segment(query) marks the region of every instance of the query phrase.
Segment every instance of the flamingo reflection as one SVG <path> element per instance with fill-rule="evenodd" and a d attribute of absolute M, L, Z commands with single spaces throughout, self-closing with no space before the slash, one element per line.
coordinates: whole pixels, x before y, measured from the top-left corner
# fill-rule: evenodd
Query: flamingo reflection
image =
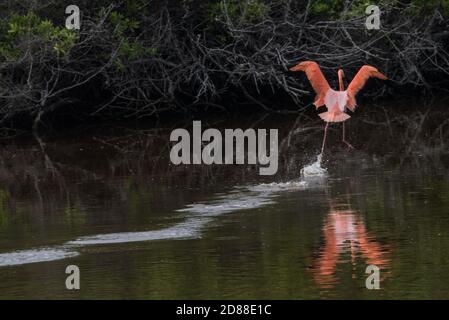
<path fill-rule="evenodd" d="M 336 273 L 337 264 L 344 262 L 338 258 L 344 254 L 350 254 L 352 266 L 356 266 L 356 257 L 361 256 L 365 259 L 364 266 L 373 264 L 382 269 L 388 268 L 389 262 L 388 253 L 388 247 L 380 245 L 366 229 L 365 224 L 361 216 L 349 208 L 340 209 L 332 205 L 330 211 L 326 218 L 323 228 L 325 242 L 320 251 L 319 257 L 315 260 L 313 270 L 314 279 L 319 286 L 323 288 L 330 288 L 337 282 Z"/>

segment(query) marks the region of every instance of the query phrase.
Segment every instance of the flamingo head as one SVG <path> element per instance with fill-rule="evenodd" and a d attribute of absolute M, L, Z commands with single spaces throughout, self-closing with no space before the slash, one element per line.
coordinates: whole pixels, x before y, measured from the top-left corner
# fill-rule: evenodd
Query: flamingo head
<path fill-rule="evenodd" d="M 341 68 L 340 70 L 339 68 L 338 73 L 339 78 L 344 78 L 345 76 L 344 72 Z"/>

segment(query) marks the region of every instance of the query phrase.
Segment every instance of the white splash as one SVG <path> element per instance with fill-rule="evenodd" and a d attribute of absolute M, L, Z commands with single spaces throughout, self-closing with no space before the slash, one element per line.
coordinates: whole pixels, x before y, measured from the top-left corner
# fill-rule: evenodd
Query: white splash
<path fill-rule="evenodd" d="M 305 178 L 305 179 L 309 177 L 323 177 L 327 176 L 327 169 L 322 167 L 322 154 L 319 154 L 316 161 L 311 164 L 306 166 L 302 169 L 301 170 L 301 177 Z"/>
<path fill-rule="evenodd" d="M 291 181 L 276 183 L 275 182 L 271 183 L 265 183 L 253 186 L 248 187 L 248 191 L 249 190 L 257 192 L 273 192 L 286 191 L 303 190 L 307 188 L 308 188 L 308 183 L 306 181 L 302 180 L 291 180 Z"/>

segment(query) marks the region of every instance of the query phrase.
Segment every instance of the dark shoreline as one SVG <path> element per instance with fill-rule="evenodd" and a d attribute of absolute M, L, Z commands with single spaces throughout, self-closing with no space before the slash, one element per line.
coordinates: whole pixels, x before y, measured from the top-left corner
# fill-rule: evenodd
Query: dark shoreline
<path fill-rule="evenodd" d="M 88 113 L 73 113 L 78 109 L 75 105 L 69 107 L 69 112 L 63 108 L 54 111 L 43 116 L 36 131 L 42 134 L 62 133 L 73 130 L 83 130 L 83 128 L 108 127 L 124 127 L 145 128 L 156 127 L 160 124 L 167 124 L 197 120 L 204 120 L 218 118 L 228 119 L 244 117 L 251 117 L 255 115 L 266 116 L 290 116 L 294 118 L 300 115 L 304 115 L 312 119 L 317 118 L 317 114 L 324 111 L 324 107 L 317 110 L 313 105 L 313 94 L 304 97 L 305 105 L 285 105 L 276 100 L 270 109 L 264 109 L 254 104 L 230 104 L 226 109 L 218 108 L 214 105 L 199 105 L 187 110 L 180 110 L 176 111 L 171 109 L 148 116 L 117 116 L 113 114 L 105 114 L 93 116 Z M 392 112 L 407 113 L 430 108 L 441 113 L 443 122 L 445 114 L 449 118 L 449 109 L 444 105 L 449 98 L 441 93 L 436 96 L 431 95 L 411 97 L 407 95 L 394 99 L 386 98 L 375 98 L 363 96 L 358 99 L 359 106 L 353 116 L 357 117 L 364 114 L 367 109 L 377 108 L 381 106 L 391 106 Z M 17 116 L 5 123 L 0 131 L 9 132 L 14 136 L 18 134 L 28 134 L 33 132 L 33 117 Z M 2 134 L 2 139 L 7 138 L 8 134 Z"/>

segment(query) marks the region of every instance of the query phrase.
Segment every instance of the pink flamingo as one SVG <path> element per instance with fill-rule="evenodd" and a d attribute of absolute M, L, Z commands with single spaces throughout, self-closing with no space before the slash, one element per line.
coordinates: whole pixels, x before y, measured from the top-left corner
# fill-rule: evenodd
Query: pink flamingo
<path fill-rule="evenodd" d="M 351 117 L 346 112 L 346 107 L 355 112 L 356 103 L 355 96 L 363 87 L 368 79 L 371 77 L 387 80 L 387 77 L 381 73 L 374 67 L 367 65 L 362 66 L 345 91 L 343 81 L 344 73 L 342 69 L 338 69 L 339 91 L 335 91 L 330 87 L 319 66 L 316 62 L 310 61 L 304 61 L 289 69 L 291 71 L 304 71 L 312 86 L 317 95 L 314 104 L 317 109 L 325 104 L 328 111 L 318 115 L 326 122 L 324 136 L 321 151 L 323 154 L 328 128 L 330 122 L 343 122 L 343 134 L 342 141 L 350 148 L 354 148 L 346 141 L 345 132 L 345 121 Z"/>

